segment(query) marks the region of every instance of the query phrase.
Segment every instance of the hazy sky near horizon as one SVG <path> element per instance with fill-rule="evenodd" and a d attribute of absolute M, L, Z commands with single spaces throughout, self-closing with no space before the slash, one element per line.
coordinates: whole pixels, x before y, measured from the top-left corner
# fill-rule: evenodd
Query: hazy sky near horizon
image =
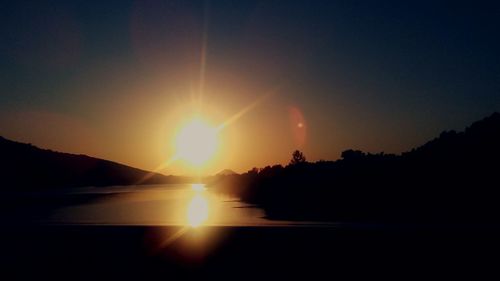
<path fill-rule="evenodd" d="M 151 170 L 168 161 L 174 155 L 173 140 L 180 127 L 195 115 L 215 125 L 222 124 L 240 112 L 244 112 L 221 132 L 216 156 L 200 171 L 206 175 L 227 168 L 240 172 L 275 163 L 287 163 L 294 148 L 302 149 L 309 160 L 337 159 L 341 151 L 351 148 L 372 152 L 399 153 L 421 144 L 447 129 L 461 130 L 472 122 L 500 110 L 500 2 L 492 1 L 338 1 L 77 1 L 1 1 L 0 9 L 0 136 L 64 152 L 81 153 Z M 181 161 L 174 161 L 160 171 L 167 174 L 190 174 L 194 171 Z"/>

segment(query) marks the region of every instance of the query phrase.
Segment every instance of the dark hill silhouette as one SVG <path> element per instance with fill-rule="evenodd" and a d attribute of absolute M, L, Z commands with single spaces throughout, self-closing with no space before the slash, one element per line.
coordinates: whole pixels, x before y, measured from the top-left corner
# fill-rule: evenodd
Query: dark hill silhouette
<path fill-rule="evenodd" d="M 355 150 L 345 150 L 338 161 L 320 161 L 315 163 L 301 162 L 294 162 L 285 167 L 278 165 L 261 169 L 254 169 L 237 177 L 230 177 L 214 184 L 222 192 L 231 193 L 250 203 L 256 204 L 264 208 L 268 217 L 279 219 L 353 221 L 489 221 L 500 222 L 500 186 L 498 182 L 498 173 L 500 166 L 500 113 L 495 114 L 474 123 L 463 132 L 445 131 L 437 138 L 413 150 L 397 155 L 380 153 L 373 154 Z"/>
<path fill-rule="evenodd" d="M 96 186 L 143 184 L 150 184 L 163 183 L 171 180 L 171 178 L 157 173 L 153 173 L 113 162 L 83 155 L 79 155 L 57 152 L 49 150 L 41 149 L 32 145 L 13 141 L 0 137 L 0 175 L 3 187 L 14 187 L 18 189 L 35 189 L 65 187 Z"/>

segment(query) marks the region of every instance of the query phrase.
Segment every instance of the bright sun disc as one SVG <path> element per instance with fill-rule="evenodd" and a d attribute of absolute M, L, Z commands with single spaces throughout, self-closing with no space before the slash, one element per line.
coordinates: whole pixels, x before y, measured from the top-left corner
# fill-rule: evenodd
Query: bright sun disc
<path fill-rule="evenodd" d="M 215 152 L 217 147 L 217 129 L 200 119 L 194 119 L 182 128 L 179 132 L 176 139 L 176 152 L 178 157 L 195 165 L 200 165 L 209 160 Z"/>

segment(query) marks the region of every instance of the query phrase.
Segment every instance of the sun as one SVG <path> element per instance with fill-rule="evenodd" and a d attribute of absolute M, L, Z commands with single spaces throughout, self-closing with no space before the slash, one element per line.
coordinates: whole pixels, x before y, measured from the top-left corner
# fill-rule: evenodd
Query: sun
<path fill-rule="evenodd" d="M 217 128 L 212 126 L 204 120 L 196 118 L 186 124 L 179 132 L 175 140 L 175 148 L 177 157 L 188 162 L 193 165 L 199 166 L 207 162 L 216 152 L 218 144 L 218 132 Z"/>

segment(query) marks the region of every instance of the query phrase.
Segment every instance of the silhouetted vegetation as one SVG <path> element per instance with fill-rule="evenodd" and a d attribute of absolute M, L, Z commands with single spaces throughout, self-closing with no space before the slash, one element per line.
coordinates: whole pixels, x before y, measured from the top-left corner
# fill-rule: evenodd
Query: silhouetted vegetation
<path fill-rule="evenodd" d="M 292 153 L 292 159 L 291 159 L 289 164 L 292 165 L 298 165 L 306 162 L 306 159 L 304 155 L 301 151 L 297 150 Z"/>
<path fill-rule="evenodd" d="M 312 164 L 305 161 L 305 156 L 298 151 L 294 152 L 292 160 L 288 166 L 269 166 L 262 169 L 255 168 L 245 174 L 224 177 L 214 184 L 221 192 L 231 193 L 250 203 L 256 204 L 264 209 L 268 217 L 278 219 L 355 221 L 499 221 L 500 209 L 500 187 L 498 183 L 498 176 L 500 156 L 500 114 L 495 113 L 489 117 L 473 124 L 463 132 L 447 131 L 434 140 L 401 155 L 364 153 L 356 150 L 345 150 L 338 161 L 320 161 Z"/>

